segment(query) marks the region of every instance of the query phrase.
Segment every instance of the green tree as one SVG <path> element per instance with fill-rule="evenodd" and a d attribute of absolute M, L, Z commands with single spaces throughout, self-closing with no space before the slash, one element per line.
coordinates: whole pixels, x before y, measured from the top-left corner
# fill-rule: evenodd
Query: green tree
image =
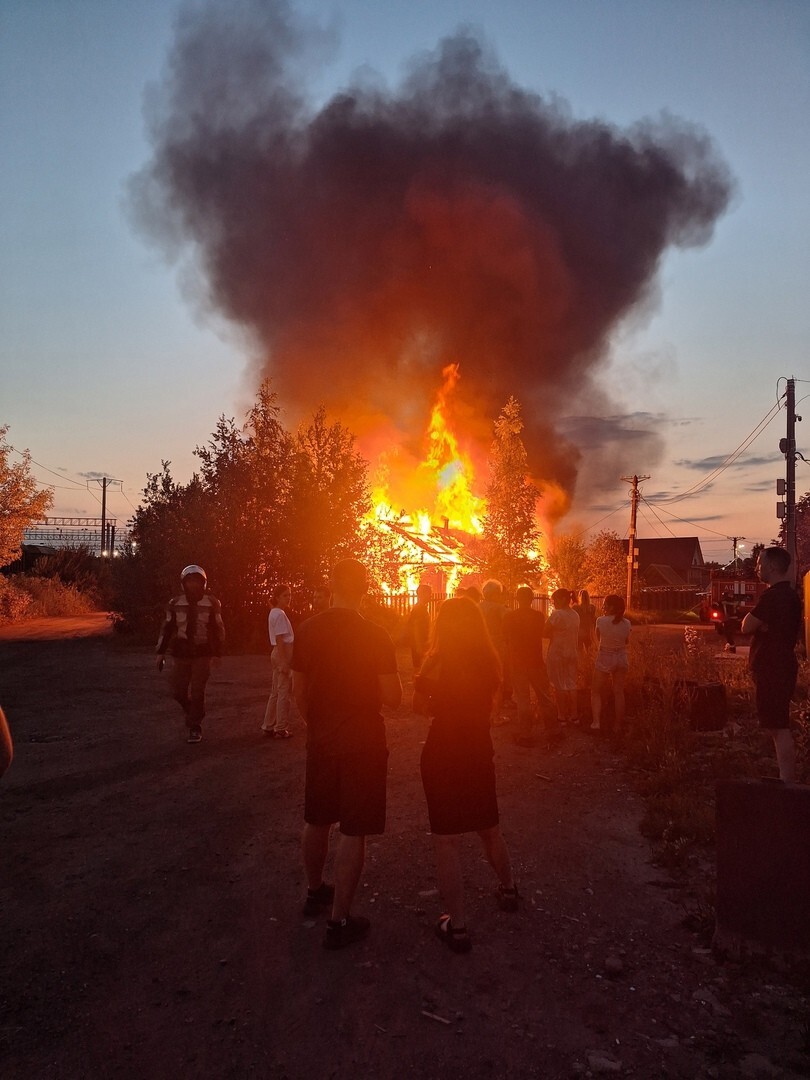
<path fill-rule="evenodd" d="M 263 610 L 267 594 L 275 581 L 293 577 L 288 556 L 290 503 L 294 489 L 293 476 L 296 459 L 294 440 L 279 421 L 279 406 L 268 379 L 264 381 L 241 429 L 233 419 L 220 417 L 215 430 L 205 447 L 197 447 L 195 453 L 201 462 L 201 483 L 212 505 L 213 525 L 213 551 L 211 562 L 216 571 L 223 604 L 233 603 L 239 611 Z"/>
<path fill-rule="evenodd" d="M 548 570 L 548 575 L 554 582 L 556 588 L 564 588 L 577 591 L 583 588 L 587 579 L 586 564 L 587 549 L 583 543 L 575 537 L 567 534 L 561 534 L 555 538 L 553 546 L 547 554 Z"/>
<path fill-rule="evenodd" d="M 323 580 L 334 563 L 345 557 L 365 558 L 366 536 L 361 524 L 371 507 L 367 476 L 367 464 L 355 448 L 355 437 L 339 422 L 328 423 L 325 408 L 320 406 L 309 425 L 302 425 L 295 437 L 291 495 L 286 526 L 287 560 L 292 578 L 306 585 L 313 585 Z"/>
<path fill-rule="evenodd" d="M 592 595 L 602 597 L 611 594 L 625 595 L 627 575 L 626 544 L 613 530 L 601 530 L 587 547 L 584 569 L 587 588 Z"/>
<path fill-rule="evenodd" d="M 142 504 L 132 520 L 131 547 L 117 567 L 117 609 L 124 623 L 142 632 L 156 632 L 161 608 L 178 589 L 179 572 L 183 565 L 197 562 L 205 568 L 213 590 L 222 602 L 230 643 L 260 648 L 265 646 L 267 593 L 274 583 L 285 580 L 297 588 L 320 582 L 333 562 L 347 554 L 364 557 L 360 523 L 369 506 L 365 463 L 354 449 L 354 437 L 339 423 L 328 424 L 323 408 L 294 437 L 280 424 L 278 403 L 268 381 L 264 381 L 242 427 L 221 415 L 208 442 L 195 450 L 201 469 L 186 486 L 175 483 L 166 461 L 160 473 L 148 476 Z"/>
<path fill-rule="evenodd" d="M 20 557 L 24 530 L 46 513 L 53 503 L 53 493 L 49 490 L 38 491 L 36 481 L 31 473 L 31 459 L 28 451 L 21 452 L 21 462 L 9 463 L 9 455 L 13 452 L 6 440 L 8 425 L 0 427 L 0 567 L 6 566 Z"/>
<path fill-rule="evenodd" d="M 490 481 L 486 491 L 487 509 L 483 524 L 483 535 L 487 551 L 488 570 L 503 580 L 509 590 L 522 581 L 536 579 L 542 570 L 542 565 L 535 554 L 540 546 L 540 532 L 537 527 L 536 506 L 540 493 L 530 478 L 527 453 L 520 434 L 523 429 L 520 404 L 511 396 L 494 425 L 494 438 L 490 455 Z"/>
<path fill-rule="evenodd" d="M 211 573 L 213 549 L 212 539 L 214 526 L 211 502 L 197 474 L 185 485 L 177 484 L 171 475 L 170 462 L 163 460 L 160 473 L 148 474 L 142 500 L 130 523 L 130 539 L 121 557 L 113 562 L 113 609 L 119 627 L 134 633 L 143 640 L 157 639 L 160 618 L 167 600 L 179 592 L 179 574 L 183 566 L 193 562 L 201 564 Z"/>

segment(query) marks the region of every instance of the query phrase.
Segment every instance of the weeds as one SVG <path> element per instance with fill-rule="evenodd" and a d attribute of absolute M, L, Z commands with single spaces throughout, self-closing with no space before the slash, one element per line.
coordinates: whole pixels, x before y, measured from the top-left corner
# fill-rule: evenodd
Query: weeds
<path fill-rule="evenodd" d="M 0 622 L 44 616 L 81 615 L 97 610 L 92 598 L 81 592 L 76 586 L 66 584 L 57 578 L 44 578 L 32 575 L 17 574 L 11 580 L 0 576 Z"/>
<path fill-rule="evenodd" d="M 658 862 L 670 869 L 676 869 L 713 843 L 715 828 L 715 785 L 718 780 L 775 774 L 774 747 L 757 726 L 752 704 L 752 684 L 743 660 L 718 654 L 717 643 L 686 625 L 682 650 L 663 656 L 652 637 L 640 634 L 631 643 L 630 670 L 627 683 L 628 717 L 624 730 L 618 735 L 618 744 L 634 775 L 635 785 L 647 805 L 640 829 L 654 847 Z M 694 688 L 711 683 L 722 685 L 727 718 L 720 730 L 696 731 L 693 720 Z M 802 688 L 794 727 L 801 782 L 810 776 L 810 705 Z M 800 687 L 807 686 L 810 669 L 804 661 L 800 675 Z"/>

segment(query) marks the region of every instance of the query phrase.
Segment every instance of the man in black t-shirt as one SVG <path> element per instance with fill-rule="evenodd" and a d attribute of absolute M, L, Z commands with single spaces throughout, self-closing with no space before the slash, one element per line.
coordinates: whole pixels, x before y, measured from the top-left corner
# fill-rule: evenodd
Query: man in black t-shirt
<path fill-rule="evenodd" d="M 770 732 L 774 742 L 781 780 L 788 782 L 795 781 L 795 747 L 789 724 L 789 705 L 796 683 L 798 668 L 795 647 L 802 619 L 801 603 L 791 581 L 790 573 L 791 557 L 787 549 L 772 547 L 762 551 L 757 562 L 758 575 L 769 587 L 760 598 L 753 611 L 745 616 L 741 628 L 743 633 L 753 634 L 749 657 L 749 667 L 755 684 L 757 713 L 760 725 Z"/>
<path fill-rule="evenodd" d="M 349 558 L 337 564 L 331 574 L 332 606 L 302 623 L 293 646 L 292 668 L 295 699 L 307 727 L 303 857 L 309 887 L 303 913 L 314 916 L 332 904 L 324 942 L 326 948 L 337 949 L 366 936 L 370 925 L 367 919 L 349 913 L 365 860 L 365 837 L 385 831 L 387 748 L 381 706 L 398 707 L 402 693 L 393 643 L 386 631 L 360 616 L 359 606 L 368 584 L 365 566 Z M 328 851 L 330 828 L 335 822 L 339 824 L 334 887 L 323 882 L 323 870 Z"/>
<path fill-rule="evenodd" d="M 506 652 L 518 714 L 518 732 L 514 740 L 520 745 L 530 746 L 535 744 L 533 733 L 534 719 L 531 704 L 531 692 L 533 688 L 549 742 L 559 739 L 559 727 L 556 720 L 556 710 L 550 696 L 550 687 L 543 656 L 545 617 L 541 612 L 532 609 L 534 594 L 530 586 L 522 585 L 516 591 L 517 609 L 505 612 L 502 622 Z"/>

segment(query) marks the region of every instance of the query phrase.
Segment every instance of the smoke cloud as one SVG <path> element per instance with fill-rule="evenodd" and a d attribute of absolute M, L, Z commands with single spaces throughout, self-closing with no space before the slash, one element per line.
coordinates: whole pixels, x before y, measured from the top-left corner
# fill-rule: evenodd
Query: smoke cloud
<path fill-rule="evenodd" d="M 254 335 L 262 374 L 269 374 L 285 408 L 302 417 L 323 402 L 357 433 L 366 452 L 395 445 L 416 456 L 445 364 L 460 364 L 454 419 L 474 450 L 488 451 L 493 421 L 511 394 L 522 403 L 531 465 L 539 482 L 573 493 L 580 461 L 575 428 L 561 435 L 554 419 L 573 414 L 621 415 L 623 408 L 598 387 L 610 332 L 627 312 L 655 296 L 656 271 L 667 248 L 705 245 L 732 194 L 729 173 L 706 134 L 670 117 L 621 130 L 602 121 L 574 121 L 564 106 L 518 87 L 475 33 L 463 29 L 417 59 L 396 91 L 365 77 L 317 109 L 307 98 L 307 80 L 335 45 L 329 34 L 305 23 L 280 0 L 243 0 L 182 9 L 165 81 L 151 91 L 147 111 L 154 157 L 132 183 L 132 202 L 139 224 L 175 258 L 183 256 L 199 271 L 209 305 Z M 653 462 L 658 435 L 647 435 L 645 467 Z"/>

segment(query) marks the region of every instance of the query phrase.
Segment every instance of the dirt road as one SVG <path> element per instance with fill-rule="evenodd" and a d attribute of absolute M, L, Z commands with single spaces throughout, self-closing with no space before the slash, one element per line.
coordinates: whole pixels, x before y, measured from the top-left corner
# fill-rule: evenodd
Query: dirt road
<path fill-rule="evenodd" d="M 704 942 L 682 926 L 685 907 L 694 907 L 705 883 L 674 881 L 653 865 L 637 827 L 642 810 L 617 757 L 576 729 L 555 753 L 513 746 L 510 724 L 494 730 L 502 821 L 525 902 L 517 915 L 497 911 L 491 876 L 471 839 L 465 848 L 473 953 L 453 956 L 433 936 L 440 911 L 417 763 L 427 724 L 403 706 L 388 724 L 391 758 L 387 833 L 371 840 L 357 908 L 373 920 L 370 939 L 336 954 L 322 950 L 322 921 L 302 918 L 303 879 L 299 856 L 304 739 L 300 725 L 289 742 L 263 741 L 259 728 L 270 680 L 265 657 L 227 657 L 213 678 L 204 741 L 190 747 L 150 652 L 125 648 L 113 637 L 0 642 L 0 698 L 17 742 L 15 762 L 0 784 L 0 1076 L 22 1080 L 245 1078 L 543 1078 L 609 1074 L 646 1078 L 805 1076 L 803 1000 L 775 976 L 715 964 Z"/>
<path fill-rule="evenodd" d="M 77 616 L 42 617 L 13 622 L 4 624 L 0 623 L 0 642 L 22 641 L 26 640 L 51 641 L 108 635 L 112 633 L 112 624 L 109 614 L 104 612 L 94 612 L 89 614 Z"/>

